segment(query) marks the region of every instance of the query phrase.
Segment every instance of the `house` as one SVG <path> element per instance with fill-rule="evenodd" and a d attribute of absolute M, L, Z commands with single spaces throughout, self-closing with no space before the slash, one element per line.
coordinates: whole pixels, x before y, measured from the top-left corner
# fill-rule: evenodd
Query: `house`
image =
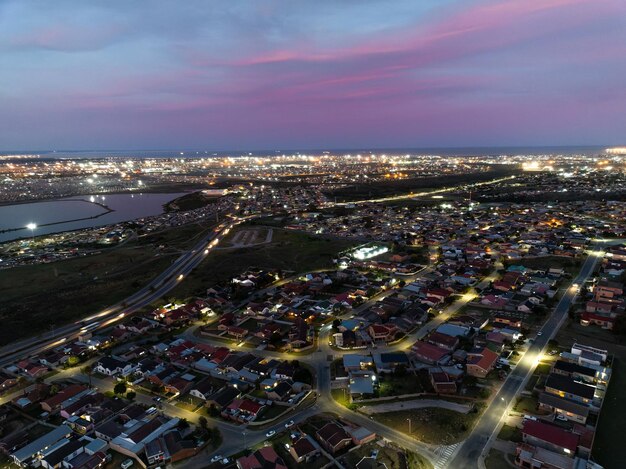
<path fill-rule="evenodd" d="M 600 326 L 602 329 L 613 330 L 616 318 L 604 316 L 586 311 L 581 314 L 580 320 L 580 324 L 584 326 L 595 325 Z"/>
<path fill-rule="evenodd" d="M 545 384 L 545 392 L 555 395 L 577 402 L 587 404 L 593 401 L 595 390 L 595 386 L 581 383 L 582 382 L 574 381 L 571 377 L 553 373 L 551 373 L 548 377 Z"/>
<path fill-rule="evenodd" d="M 586 404 L 585 404 L 560 397 L 560 396 L 544 392 L 539 394 L 539 408 L 550 411 L 555 414 L 564 416 L 571 421 L 579 423 L 584 425 L 589 415 L 590 407 Z"/>
<path fill-rule="evenodd" d="M 544 448 L 531 445 L 529 444 L 521 443 L 516 446 L 516 452 L 515 465 L 526 468 L 566 469 L 573 469 L 577 467 L 572 459 L 565 455 L 550 451 Z"/>
<path fill-rule="evenodd" d="M 287 399 L 292 391 L 292 386 L 289 382 L 285 381 L 281 381 L 277 385 L 266 391 L 266 396 L 270 399 L 277 401 L 283 401 Z"/>
<path fill-rule="evenodd" d="M 287 469 L 287 465 L 271 446 L 267 446 L 257 450 L 251 454 L 237 459 L 236 464 L 238 469 Z"/>
<path fill-rule="evenodd" d="M 372 367 L 374 362 L 371 356 L 356 354 L 345 354 L 343 357 L 343 365 L 346 372 L 357 371 L 367 369 Z"/>
<path fill-rule="evenodd" d="M 332 454 L 333 454 L 343 448 L 348 446 L 352 443 L 352 439 L 348 433 L 346 432 L 344 428 L 333 422 L 331 422 L 319 429 L 316 433 L 317 439 L 324 448 Z"/>
<path fill-rule="evenodd" d="M 289 449 L 289 452 L 293 458 L 297 463 L 308 462 L 317 455 L 319 454 L 319 449 L 317 449 L 310 439 L 311 438 L 307 435 L 300 437 L 297 441 L 293 443 Z"/>
<path fill-rule="evenodd" d="M 215 391 L 213 382 L 209 378 L 202 380 L 197 383 L 191 387 L 189 394 L 201 400 L 206 401 Z"/>
<path fill-rule="evenodd" d="M 365 377 L 357 376 L 350 379 L 349 389 L 351 395 L 370 396 L 374 394 L 374 383 L 373 376 L 367 376 Z"/>
<path fill-rule="evenodd" d="M 348 433 L 351 435 L 353 443 L 358 446 L 366 444 L 375 440 L 376 438 L 376 433 L 373 432 L 364 427 L 352 427 L 347 429 Z"/>
<path fill-rule="evenodd" d="M 183 438 L 179 431 L 173 429 L 159 437 L 147 442 L 144 450 L 147 461 L 150 466 L 161 464 L 174 463 L 195 455 L 199 450 L 194 441 Z"/>
<path fill-rule="evenodd" d="M 132 371 L 132 365 L 129 363 L 110 356 L 104 356 L 97 361 L 93 369 L 95 372 L 106 375 L 110 376 L 114 376 L 118 374 L 126 375 Z"/>
<path fill-rule="evenodd" d="M 544 421 L 526 419 L 523 423 L 522 436 L 524 443 L 543 448 L 561 455 L 565 455 L 568 457 L 574 457 L 579 441 L 579 435 L 565 430 L 558 426 L 542 422 Z"/>
<path fill-rule="evenodd" d="M 87 386 L 76 384 L 67 387 L 61 390 L 54 395 L 45 400 L 40 403 L 42 409 L 47 412 L 54 412 L 60 409 L 63 403 L 76 396 L 81 395 L 87 390 Z"/>
<path fill-rule="evenodd" d="M 459 344 L 459 338 L 455 337 L 439 332 L 435 331 L 430 334 L 426 339 L 429 343 L 436 346 L 447 350 L 451 352 L 455 350 Z"/>
<path fill-rule="evenodd" d="M 229 405 L 235 399 L 240 395 L 240 391 L 236 388 L 232 386 L 224 386 L 205 400 L 208 407 L 213 407 L 221 409 Z"/>
<path fill-rule="evenodd" d="M 395 336 L 398 331 L 397 327 L 393 325 L 377 324 L 373 324 L 368 327 L 368 332 L 370 336 L 374 342 L 389 342 L 394 340 Z"/>
<path fill-rule="evenodd" d="M 493 316 L 493 320 L 494 326 L 507 326 L 512 328 L 521 329 L 522 325 L 522 319 L 518 317 L 502 315 L 498 314 Z"/>
<path fill-rule="evenodd" d="M 552 373 L 571 377 L 590 384 L 594 384 L 596 381 L 596 375 L 597 373 L 595 369 L 575 363 L 569 362 L 562 360 L 557 360 L 552 367 Z"/>
<path fill-rule="evenodd" d="M 36 378 L 40 377 L 44 375 L 49 371 L 47 367 L 41 364 L 32 362 L 29 360 L 22 360 L 17 364 L 17 368 L 21 371 L 28 376 L 32 378 Z"/>
<path fill-rule="evenodd" d="M 430 364 L 441 364 L 447 362 L 447 357 L 451 354 L 449 350 L 422 341 L 418 341 L 412 346 L 411 350 L 419 361 Z"/>
<path fill-rule="evenodd" d="M 0 371 L 0 392 L 4 391 L 9 388 L 15 386 L 17 383 L 17 378 L 6 373 L 2 371 Z"/>
<path fill-rule="evenodd" d="M 467 374 L 479 378 L 484 378 L 493 368 L 498 358 L 498 354 L 485 347 L 482 350 L 472 351 L 468 354 L 468 360 L 466 364 Z"/>
<path fill-rule="evenodd" d="M 437 394 L 453 394 L 457 392 L 457 387 L 456 382 L 449 377 L 446 373 L 442 371 L 438 371 L 435 369 L 430 369 L 429 372 L 430 381 L 434 389 Z"/>
<path fill-rule="evenodd" d="M 403 366 L 407 368 L 411 365 L 407 356 L 404 352 L 394 352 L 392 353 L 382 353 L 374 355 L 374 361 L 376 368 L 379 373 L 384 372 L 394 372 L 397 366 Z"/>
<path fill-rule="evenodd" d="M 14 463 L 19 466 L 22 467 L 28 466 L 33 458 L 40 455 L 44 451 L 62 440 L 67 438 L 72 435 L 72 431 L 70 427 L 66 425 L 62 425 L 57 427 L 19 449 L 10 454 Z"/>

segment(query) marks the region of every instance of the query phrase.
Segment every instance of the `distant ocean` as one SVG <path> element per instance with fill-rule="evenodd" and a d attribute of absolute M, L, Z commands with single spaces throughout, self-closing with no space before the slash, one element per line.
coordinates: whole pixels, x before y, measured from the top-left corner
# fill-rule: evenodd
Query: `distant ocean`
<path fill-rule="evenodd" d="M 92 151 L 88 150 L 80 151 L 31 151 L 27 150 L 11 151 L 0 151 L 0 155 L 30 154 L 52 159 L 90 159 L 113 158 L 192 158 L 217 156 L 263 156 L 301 154 L 321 154 L 325 152 L 333 154 L 399 154 L 422 155 L 455 156 L 488 156 L 511 155 L 566 155 L 579 154 L 592 156 L 602 154 L 610 145 L 605 146 L 542 146 L 530 147 L 526 146 L 496 147 L 404 148 L 348 149 L 335 149 L 295 150 L 291 149 L 279 150 L 232 151 L 198 150 L 128 150 Z"/>

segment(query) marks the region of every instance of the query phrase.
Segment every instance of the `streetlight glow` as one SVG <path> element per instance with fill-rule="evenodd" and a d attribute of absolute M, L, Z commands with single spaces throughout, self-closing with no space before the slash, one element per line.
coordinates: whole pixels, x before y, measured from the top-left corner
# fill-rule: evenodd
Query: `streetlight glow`
<path fill-rule="evenodd" d="M 26 225 L 26 228 L 30 229 L 28 230 L 33 230 L 37 228 L 37 224 L 31 222 Z"/>

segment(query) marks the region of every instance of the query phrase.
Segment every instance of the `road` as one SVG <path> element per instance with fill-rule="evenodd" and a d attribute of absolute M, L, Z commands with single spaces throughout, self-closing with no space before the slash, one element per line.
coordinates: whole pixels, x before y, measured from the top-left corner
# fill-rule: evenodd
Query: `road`
<path fill-rule="evenodd" d="M 602 256 L 601 252 L 593 252 L 587 258 L 578 275 L 572 282 L 546 322 L 541 329 L 541 333 L 530 346 L 517 365 L 504 382 L 499 391 L 492 399 L 485 412 L 468 438 L 463 442 L 449 467 L 455 468 L 474 467 L 478 466 L 479 459 L 486 457 L 491 441 L 495 438 L 501 422 L 507 416 L 516 396 L 530 376 L 543 354 L 547 344 L 556 334 L 568 314 L 569 309 L 578 294 L 579 288 L 573 284 L 582 285 L 590 277 Z"/>
<path fill-rule="evenodd" d="M 232 217 L 220 225 L 217 230 L 212 230 L 189 250 L 178 258 L 163 272 L 141 289 L 126 299 L 82 320 L 55 330 L 51 333 L 7 346 L 0 351 L 0 366 L 4 366 L 28 355 L 33 355 L 58 346 L 79 336 L 90 323 L 94 330 L 105 328 L 128 315 L 154 302 L 178 285 L 212 250 L 229 232 L 234 227 L 255 217 L 244 217 L 236 218 Z"/>

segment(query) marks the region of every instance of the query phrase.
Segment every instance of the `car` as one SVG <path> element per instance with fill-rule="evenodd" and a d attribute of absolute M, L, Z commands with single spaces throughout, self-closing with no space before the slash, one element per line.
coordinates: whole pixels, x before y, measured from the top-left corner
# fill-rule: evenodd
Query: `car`
<path fill-rule="evenodd" d="M 127 459 L 123 461 L 120 466 L 123 469 L 127 469 L 131 467 L 134 463 L 135 462 L 131 459 Z"/>
<path fill-rule="evenodd" d="M 163 398 L 161 397 L 156 396 L 151 399 L 155 402 L 161 402 Z"/>
<path fill-rule="evenodd" d="M 269 438 L 275 435 L 276 433 L 276 431 L 275 430 L 271 430 L 266 433 L 266 437 Z"/>
<path fill-rule="evenodd" d="M 537 418 L 533 416 L 528 415 L 524 415 L 523 418 L 524 420 L 528 420 L 537 421 Z"/>
<path fill-rule="evenodd" d="M 230 463 L 230 460 L 227 458 L 223 458 L 221 462 L 222 465 L 226 465 Z"/>
<path fill-rule="evenodd" d="M 285 428 L 290 428 L 296 423 L 292 420 L 291 420 L 285 424 Z"/>
<path fill-rule="evenodd" d="M 222 458 L 222 456 L 220 455 L 216 455 L 211 458 L 210 462 L 213 463 L 220 461 Z"/>
<path fill-rule="evenodd" d="M 557 414 L 555 418 L 558 420 L 563 421 L 567 422 L 566 421 L 568 420 L 567 417 L 561 414 Z"/>
<path fill-rule="evenodd" d="M 538 331 L 536 335 L 538 336 L 542 336 L 543 332 L 542 331 Z"/>

